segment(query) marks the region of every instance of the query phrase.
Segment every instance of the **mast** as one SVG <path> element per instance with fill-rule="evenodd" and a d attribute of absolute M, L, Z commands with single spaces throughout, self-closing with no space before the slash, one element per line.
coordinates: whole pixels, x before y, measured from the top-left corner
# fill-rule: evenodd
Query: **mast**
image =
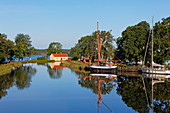
<path fill-rule="evenodd" d="M 153 35 L 154 37 L 153 30 L 153 21 L 154 17 L 152 15 L 152 49 L 151 62 L 152 74 L 153 72 Z M 153 73 L 152 76 L 152 113 L 154 112 L 153 105 L 154 107 L 153 103 L 154 99 L 153 101 Z"/>
<path fill-rule="evenodd" d="M 98 62 L 102 61 L 101 60 L 100 57 L 101 59 L 100 51 L 101 53 L 101 41 L 98 28 L 98 21 L 97 24 L 97 38 L 98 42 L 97 40 L 98 50 Z"/>
<path fill-rule="evenodd" d="M 153 30 L 153 21 L 154 17 L 152 17 L 152 37 L 151 35 L 152 39 L 152 50 L 151 61 L 151 65 L 153 69 L 153 35 L 154 37 Z"/>

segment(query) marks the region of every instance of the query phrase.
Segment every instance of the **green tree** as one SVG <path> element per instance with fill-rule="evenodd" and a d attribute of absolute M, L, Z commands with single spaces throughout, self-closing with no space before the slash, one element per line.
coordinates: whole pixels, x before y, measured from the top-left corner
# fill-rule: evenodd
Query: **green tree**
<path fill-rule="evenodd" d="M 93 32 L 92 35 L 81 37 L 81 38 L 75 46 L 76 47 L 71 48 L 70 53 L 73 57 L 80 58 L 82 57 L 80 56 L 84 56 L 89 57 L 93 60 L 95 59 L 93 58 L 97 58 L 97 32 Z M 103 31 L 98 31 L 99 35 L 102 40 L 101 51 L 101 57 L 104 59 L 108 59 L 106 58 L 112 57 L 114 56 L 113 37 L 110 33 L 111 32 Z M 107 37 L 106 35 L 107 33 Z"/>
<path fill-rule="evenodd" d="M 146 44 L 148 36 L 149 36 L 150 27 L 149 24 L 145 21 L 143 21 L 141 22 L 136 25 L 128 27 L 125 31 L 122 32 L 122 37 L 120 37 L 118 38 L 116 44 L 117 42 L 117 48 L 118 46 L 116 54 L 121 60 L 127 60 L 132 61 L 132 60 L 136 62 L 143 60 L 145 49 Z"/>
<path fill-rule="evenodd" d="M 70 53 L 73 57 L 74 58 L 81 58 L 81 56 L 86 56 L 91 58 L 96 56 L 96 47 L 97 49 L 96 42 L 96 38 L 93 36 L 84 36 L 86 37 L 82 37 L 79 41 L 78 39 L 78 42 L 75 47 L 71 48 Z"/>
<path fill-rule="evenodd" d="M 1 61 L 5 58 L 11 58 L 14 54 L 14 43 L 12 41 L 7 39 L 7 35 L 3 34 L 0 33 L 0 61 Z"/>
<path fill-rule="evenodd" d="M 30 41 L 31 37 L 30 36 L 26 34 L 27 35 L 21 34 L 17 34 L 16 38 L 15 39 L 15 44 L 16 42 L 15 49 L 15 54 L 17 58 L 22 58 L 26 56 L 32 56 L 30 55 L 35 54 L 35 49 L 31 44 L 32 41 Z"/>
<path fill-rule="evenodd" d="M 102 59 L 106 59 L 114 57 L 114 51 L 115 49 L 113 45 L 113 41 L 114 41 L 113 37 L 110 32 L 111 31 L 98 31 L 99 37 L 100 37 L 102 41 L 101 50 L 101 57 Z M 97 31 L 93 33 L 92 32 L 92 36 L 97 37 Z"/>
<path fill-rule="evenodd" d="M 16 38 L 15 39 L 15 43 L 17 44 L 23 42 L 25 42 L 25 46 L 28 48 L 32 46 L 31 43 L 33 41 L 30 41 L 31 37 L 30 36 L 26 34 L 27 35 L 21 34 L 17 34 Z"/>
<path fill-rule="evenodd" d="M 47 51 L 47 55 L 49 55 L 53 53 L 58 53 L 62 52 L 62 44 L 58 42 L 53 42 L 51 43 L 50 43 L 48 48 Z"/>
<path fill-rule="evenodd" d="M 165 62 L 166 61 L 170 60 L 170 17 L 166 17 L 168 18 L 163 18 L 162 21 L 159 21 L 155 24 L 154 29 L 154 61 L 161 64 Z"/>

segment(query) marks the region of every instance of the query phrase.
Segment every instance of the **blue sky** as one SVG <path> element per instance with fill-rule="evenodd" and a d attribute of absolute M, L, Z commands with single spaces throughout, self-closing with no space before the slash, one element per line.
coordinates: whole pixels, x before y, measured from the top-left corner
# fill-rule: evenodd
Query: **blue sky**
<path fill-rule="evenodd" d="M 151 17 L 154 16 L 155 22 L 159 21 L 163 18 L 166 18 L 170 16 L 170 0 L 0 0 L 0 33 L 5 33 L 10 40 L 14 41 L 17 34 L 21 33 L 30 35 L 32 41 L 32 45 L 36 48 L 43 49 L 47 48 L 51 42 L 59 42 L 62 44 L 64 49 L 68 49 L 75 46 L 75 45 L 80 38 L 84 36 L 89 35 L 96 30 L 96 22 L 99 21 L 99 29 L 108 31 L 112 29 L 112 35 L 116 38 L 120 36 L 122 31 L 128 27 L 136 24 L 142 21 L 146 21 L 151 24 Z"/>

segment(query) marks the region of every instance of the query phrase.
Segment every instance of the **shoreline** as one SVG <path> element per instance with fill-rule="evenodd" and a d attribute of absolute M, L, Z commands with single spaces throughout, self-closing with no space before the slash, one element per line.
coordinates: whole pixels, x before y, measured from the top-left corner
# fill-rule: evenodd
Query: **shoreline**
<path fill-rule="evenodd" d="M 30 60 L 28 61 L 22 61 L 12 62 L 5 64 L 1 64 L 0 67 L 0 76 L 7 75 L 5 74 L 10 74 L 12 72 L 12 68 L 17 67 L 19 67 L 23 65 L 21 64 L 32 63 L 40 63 L 38 64 L 42 63 L 53 62 L 55 61 L 49 60 Z"/>

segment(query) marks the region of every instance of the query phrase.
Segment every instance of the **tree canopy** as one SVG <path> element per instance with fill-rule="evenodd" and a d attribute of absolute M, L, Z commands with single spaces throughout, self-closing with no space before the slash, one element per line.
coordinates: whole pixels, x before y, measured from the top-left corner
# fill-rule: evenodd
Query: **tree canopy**
<path fill-rule="evenodd" d="M 76 47 L 71 48 L 70 53 L 74 58 L 89 57 L 93 60 L 96 58 L 97 58 L 97 35 L 96 37 L 97 32 L 94 32 L 90 35 L 89 35 L 82 37 L 78 40 L 78 43 L 74 46 Z M 109 57 L 113 57 L 114 54 L 113 53 L 114 49 L 113 44 L 113 37 L 109 32 L 105 31 L 99 31 L 99 35 L 103 40 L 102 39 L 101 52 L 101 56 L 104 60 L 105 59 Z M 107 36 L 105 35 L 108 34 Z"/>
<path fill-rule="evenodd" d="M 50 43 L 48 48 L 47 51 L 47 55 L 49 55 L 53 53 L 58 53 L 62 52 L 62 44 L 58 42 L 53 42 L 51 43 Z"/>
<path fill-rule="evenodd" d="M 0 33 L 0 62 L 3 62 L 1 61 L 5 59 L 3 58 L 9 58 L 14 55 L 14 42 L 11 41 L 7 39 L 7 35 L 3 34 Z"/>
<path fill-rule="evenodd" d="M 31 42 L 33 41 L 29 40 L 32 38 L 30 36 L 26 34 L 27 35 L 23 34 L 17 34 L 16 38 L 15 39 L 15 44 L 16 42 L 15 49 L 15 54 L 17 58 L 24 58 L 26 56 L 30 56 L 35 53 L 35 49 L 32 45 Z"/>
<path fill-rule="evenodd" d="M 166 61 L 170 60 L 170 17 L 166 18 L 163 18 L 162 21 L 157 21 L 159 22 L 155 23 L 154 30 L 154 61 L 158 63 L 162 63 L 161 64 L 165 62 Z"/>
<path fill-rule="evenodd" d="M 5 62 L 5 59 L 10 59 L 15 56 L 15 58 L 24 58 L 25 56 L 29 56 L 33 54 L 35 54 L 35 49 L 31 44 L 31 40 L 30 42 L 31 37 L 29 35 L 19 34 L 16 36 L 15 41 L 16 42 L 10 41 L 12 40 L 7 39 L 7 35 L 5 34 L 1 34 L 0 32 L 0 62 L 1 64 L 4 60 Z"/>
<path fill-rule="evenodd" d="M 127 27 L 127 29 L 126 30 L 122 32 L 122 36 L 118 38 L 116 42 L 118 47 L 116 53 L 117 57 L 118 55 L 121 60 L 137 61 L 136 62 L 140 61 L 144 59 L 144 54 L 146 50 L 147 40 L 151 41 L 151 37 L 150 32 L 152 29 L 150 29 L 150 25 L 145 21 L 142 21 L 136 25 Z M 153 25 L 153 30 L 154 50 L 154 62 L 162 64 L 166 61 L 170 60 L 170 17 L 166 17 L 168 18 L 163 18 L 162 21 L 159 21 Z M 151 42 L 148 42 L 149 46 L 147 52 L 146 61 L 150 61 L 151 59 Z"/>
<path fill-rule="evenodd" d="M 122 32 L 122 37 L 119 37 L 117 40 L 117 47 L 118 45 L 117 52 L 117 57 L 118 55 L 121 60 L 137 61 L 136 62 L 143 60 L 145 49 L 146 44 L 148 36 L 149 36 L 150 27 L 148 23 L 145 21 L 143 21 L 141 22 L 136 25 L 128 27 L 125 31 Z"/>

